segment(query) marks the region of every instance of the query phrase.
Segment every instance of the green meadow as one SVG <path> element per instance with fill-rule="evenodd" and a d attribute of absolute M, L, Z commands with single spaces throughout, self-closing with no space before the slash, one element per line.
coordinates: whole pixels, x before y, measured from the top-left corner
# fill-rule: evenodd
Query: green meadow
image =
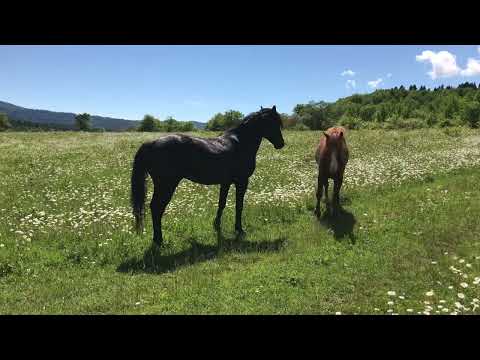
<path fill-rule="evenodd" d="M 284 131 L 286 146 L 278 151 L 264 139 L 257 157 L 257 165 L 245 198 L 243 221 L 246 237 L 238 241 L 234 235 L 234 186 L 230 191 L 220 233 L 214 232 L 213 225 L 220 186 L 203 186 L 183 179 L 163 219 L 164 246 L 160 250 L 151 246 L 152 233 L 149 207 L 152 185 L 149 179 L 145 233 L 140 236 L 133 232 L 133 217 L 129 206 L 130 174 L 134 154 L 142 142 L 162 136 L 158 133 L 92 133 L 70 132 L 28 133 L 0 132 L 0 314 L 398 314 L 431 315 L 480 314 L 480 130 L 460 128 L 404 130 L 354 130 L 347 134 L 350 157 L 341 194 L 342 211 L 336 218 L 327 214 L 324 202 L 320 220 L 313 215 L 317 169 L 313 155 L 322 131 Z M 196 132 L 198 136 L 211 137 L 212 132 Z"/>

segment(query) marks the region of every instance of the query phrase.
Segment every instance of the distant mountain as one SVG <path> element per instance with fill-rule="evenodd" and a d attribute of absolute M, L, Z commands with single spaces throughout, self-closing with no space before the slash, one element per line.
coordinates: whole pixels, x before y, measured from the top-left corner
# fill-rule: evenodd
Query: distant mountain
<path fill-rule="evenodd" d="M 200 129 L 201 130 L 205 129 L 206 125 L 206 123 L 204 123 L 196 121 L 191 121 L 194 125 L 196 129 Z"/>
<path fill-rule="evenodd" d="M 30 109 L 22 107 L 6 102 L 0 101 L 0 112 L 6 113 L 10 120 L 23 121 L 42 124 L 52 124 L 73 129 L 74 127 L 76 114 L 72 113 L 48 111 L 49 110 Z M 138 126 L 138 121 L 92 115 L 91 117 L 92 123 L 92 127 L 97 128 L 103 128 L 109 131 L 121 131 L 129 128 Z M 201 129 L 205 128 L 205 123 L 193 121 L 196 128 Z"/>

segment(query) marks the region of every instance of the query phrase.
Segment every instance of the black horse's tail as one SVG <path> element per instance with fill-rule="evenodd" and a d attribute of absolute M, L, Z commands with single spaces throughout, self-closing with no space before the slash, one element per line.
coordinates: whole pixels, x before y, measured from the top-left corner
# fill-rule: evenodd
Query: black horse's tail
<path fill-rule="evenodd" d="M 141 233 L 143 231 L 144 223 L 144 216 L 145 212 L 144 208 L 146 193 L 147 192 L 146 183 L 147 170 L 145 164 L 145 156 L 144 158 L 145 147 L 146 146 L 142 145 L 137 152 L 134 159 L 132 172 L 131 177 L 131 203 L 133 214 L 135 217 L 135 229 L 137 233 Z"/>

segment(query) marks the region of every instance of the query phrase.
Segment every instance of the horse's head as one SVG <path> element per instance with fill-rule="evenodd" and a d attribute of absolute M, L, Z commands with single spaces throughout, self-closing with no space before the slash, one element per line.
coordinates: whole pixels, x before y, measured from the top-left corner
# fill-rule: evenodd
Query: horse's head
<path fill-rule="evenodd" d="M 326 131 L 323 132 L 326 138 L 326 143 L 328 147 L 340 147 L 344 144 L 345 129 L 341 127 L 333 127 L 335 128 L 330 128 Z"/>
<path fill-rule="evenodd" d="M 284 141 L 281 130 L 283 126 L 280 115 L 276 110 L 276 106 L 274 106 L 270 109 L 266 108 L 261 108 L 259 113 L 261 117 L 260 122 L 259 120 L 261 131 L 261 136 L 265 138 L 274 145 L 275 149 L 279 149 L 283 148 L 285 144 Z"/>

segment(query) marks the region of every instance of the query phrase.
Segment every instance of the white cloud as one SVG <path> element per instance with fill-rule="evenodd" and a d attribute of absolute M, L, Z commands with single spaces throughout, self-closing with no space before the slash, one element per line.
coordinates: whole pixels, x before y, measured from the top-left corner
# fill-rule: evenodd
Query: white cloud
<path fill-rule="evenodd" d="M 480 54 L 480 46 L 479 47 L 478 45 L 477 50 Z"/>
<path fill-rule="evenodd" d="M 353 72 L 353 71 L 349 69 L 344 71 L 341 74 L 341 76 L 353 76 L 351 77 L 355 76 L 355 72 Z"/>
<path fill-rule="evenodd" d="M 376 80 L 370 81 L 366 84 L 369 84 L 367 85 L 373 88 L 377 88 L 380 83 L 384 81 L 382 80 L 384 79 L 380 78 Z"/>
<path fill-rule="evenodd" d="M 385 76 L 388 78 L 389 78 L 393 75 L 390 73 L 389 73 Z"/>
<path fill-rule="evenodd" d="M 356 81 L 351 79 L 350 79 L 348 80 L 347 80 L 346 84 L 346 88 L 349 89 L 355 89 L 356 87 Z"/>
<path fill-rule="evenodd" d="M 467 67 L 465 69 L 461 70 L 461 75 L 464 76 L 473 76 L 480 75 L 480 61 L 473 58 L 469 58 L 467 63 Z"/>
<path fill-rule="evenodd" d="M 432 66 L 432 70 L 428 72 L 428 75 L 434 80 L 438 78 L 445 77 L 449 77 L 454 76 L 459 74 L 461 70 L 458 66 L 456 62 L 456 56 L 447 51 L 440 51 L 436 53 L 432 51 L 428 50 L 427 51 L 423 51 L 421 55 L 416 55 L 416 61 L 421 62 L 429 62 Z"/>

